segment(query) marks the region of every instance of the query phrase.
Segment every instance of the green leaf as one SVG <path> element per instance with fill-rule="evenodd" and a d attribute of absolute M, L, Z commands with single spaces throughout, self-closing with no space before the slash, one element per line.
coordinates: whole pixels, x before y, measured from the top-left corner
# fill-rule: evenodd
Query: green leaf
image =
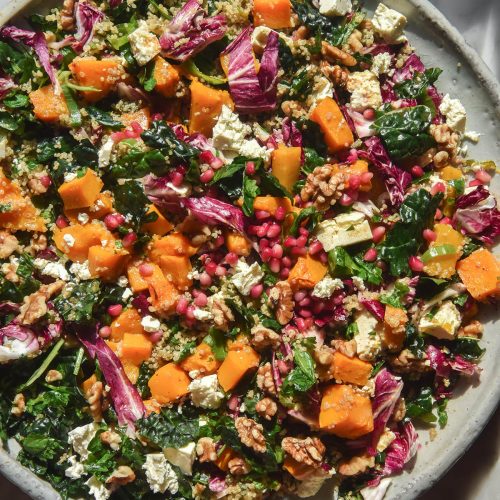
<path fill-rule="evenodd" d="M 354 276 L 356 276 L 372 284 L 378 285 L 382 283 L 382 273 L 381 269 L 377 267 L 375 263 L 370 263 L 363 260 L 362 256 L 358 255 L 351 257 L 347 251 L 347 250 L 342 247 L 337 247 L 328 252 L 328 262 L 330 271 L 333 277 L 348 278 Z"/>
<path fill-rule="evenodd" d="M 73 94 L 73 91 L 68 84 L 63 84 L 61 87 L 68 109 L 70 118 L 70 122 L 72 127 L 78 127 L 82 124 L 82 119 L 79 107 Z"/>
<path fill-rule="evenodd" d="M 28 95 L 15 90 L 10 92 L 2 101 L 5 106 L 11 108 L 17 109 L 18 108 L 23 108 L 27 107 L 30 101 L 29 100 Z"/>
<path fill-rule="evenodd" d="M 113 118 L 110 113 L 104 111 L 94 106 L 90 106 L 86 108 L 86 110 L 90 117 L 98 123 L 113 130 L 120 130 L 124 128 L 123 123 Z"/>
<path fill-rule="evenodd" d="M 155 64 L 154 60 L 150 62 L 139 72 L 138 77 L 139 81 L 143 87 L 145 91 L 149 92 L 153 91 L 157 83 L 154 77 L 154 72 Z"/>
<path fill-rule="evenodd" d="M 57 296 L 53 301 L 56 309 L 63 319 L 66 321 L 87 322 L 93 319 L 94 306 L 96 305 L 99 294 L 100 284 L 98 280 L 90 280 L 76 283 L 73 287 Z"/>
<path fill-rule="evenodd" d="M 443 70 L 439 68 L 429 68 L 422 73 L 418 72 L 415 73 L 412 78 L 396 84 L 394 89 L 399 97 L 405 99 L 418 99 L 423 97 L 427 89 L 436 82 Z"/>
<path fill-rule="evenodd" d="M 226 339 L 223 331 L 217 329 L 213 327 L 209 329 L 208 335 L 204 338 L 203 342 L 209 345 L 211 348 L 216 360 L 218 361 L 222 361 L 226 358 L 227 354 Z"/>
<path fill-rule="evenodd" d="M 380 297 L 380 302 L 390 305 L 396 308 L 404 308 L 404 304 L 402 300 L 406 295 L 409 291 L 409 287 L 405 284 L 399 281 L 395 282 L 394 290 L 389 294 L 382 294 Z"/>
<path fill-rule="evenodd" d="M 316 382 L 315 364 L 314 360 L 309 352 L 297 348 L 294 351 L 294 357 L 295 367 L 285 378 L 282 385 L 279 397 L 280 401 L 286 406 L 289 407 L 293 406 L 295 400 L 313 387 Z"/>
<path fill-rule="evenodd" d="M 260 190 L 258 185 L 255 179 L 251 178 L 244 174 L 243 183 L 243 203 L 242 207 L 243 213 L 247 216 L 251 216 L 254 210 L 253 206 L 255 198 L 260 194 Z"/>
<path fill-rule="evenodd" d="M 432 119 L 432 112 L 427 106 L 420 105 L 418 106 L 389 111 L 375 120 L 373 126 L 383 141 L 390 156 L 396 159 L 401 159 L 420 155 L 435 145 L 435 141 L 428 132 Z"/>
<path fill-rule="evenodd" d="M 134 230 L 138 230 L 142 224 L 146 215 L 150 203 L 141 185 L 135 181 L 126 181 L 125 183 L 117 185 L 113 190 L 115 203 L 115 209 L 129 220 Z"/>
<path fill-rule="evenodd" d="M 436 416 L 432 413 L 433 407 L 432 389 L 429 387 L 423 387 L 417 397 L 406 403 L 406 416 L 410 418 L 417 418 L 427 423 L 431 423 L 436 421 Z"/>
<path fill-rule="evenodd" d="M 454 245 L 448 244 L 439 245 L 430 247 L 422 256 L 422 261 L 427 264 L 431 260 L 436 257 L 447 255 L 456 254 L 457 252 L 457 247 Z"/>
<path fill-rule="evenodd" d="M 421 359 L 425 357 L 425 343 L 424 336 L 420 335 L 416 327 L 412 324 L 408 323 L 406 327 L 405 334 L 405 339 L 404 343 L 405 347 L 409 349 L 414 355 Z"/>
<path fill-rule="evenodd" d="M 448 401 L 447 399 L 441 399 L 437 404 L 438 422 L 441 428 L 442 428 L 446 425 L 448 420 L 448 416 L 446 410 L 447 405 Z"/>
<path fill-rule="evenodd" d="M 34 433 L 28 435 L 22 439 L 21 444 L 22 447 L 25 452 L 43 461 L 48 461 L 54 459 L 61 454 L 64 449 L 60 442 L 53 438 L 39 434 Z"/>
<path fill-rule="evenodd" d="M 204 73 L 200 70 L 192 59 L 190 59 L 181 64 L 182 69 L 191 74 L 199 78 L 209 84 L 215 86 L 219 85 L 223 85 L 227 83 L 227 78 L 218 76 L 208 75 Z"/>
<path fill-rule="evenodd" d="M 469 361 L 476 361 L 480 359 L 483 355 L 486 349 L 480 347 L 478 339 L 473 337 L 461 337 L 452 342 L 451 347 L 452 352 L 456 355 L 460 355 L 465 359 Z"/>
<path fill-rule="evenodd" d="M 308 174 L 312 172 L 316 167 L 324 165 L 326 163 L 326 159 L 321 156 L 317 153 L 315 149 L 308 147 L 304 148 L 304 163 L 302 167 L 303 173 Z"/>

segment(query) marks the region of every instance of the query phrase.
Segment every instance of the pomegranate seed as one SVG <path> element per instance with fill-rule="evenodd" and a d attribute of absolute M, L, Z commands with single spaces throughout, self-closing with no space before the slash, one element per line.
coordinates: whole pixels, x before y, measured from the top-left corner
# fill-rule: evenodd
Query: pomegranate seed
<path fill-rule="evenodd" d="M 439 182 L 437 183 L 431 187 L 430 193 L 433 195 L 437 195 L 436 194 L 441 192 L 444 193 L 446 192 L 446 187 L 443 183 Z"/>
<path fill-rule="evenodd" d="M 150 341 L 155 344 L 159 342 L 162 338 L 163 336 L 163 332 L 159 330 L 152 333 L 149 336 Z"/>
<path fill-rule="evenodd" d="M 420 258 L 416 256 L 411 256 L 408 262 L 411 269 L 415 272 L 419 272 L 423 271 L 424 267 L 424 265 Z"/>
<path fill-rule="evenodd" d="M 352 205 L 354 201 L 351 196 L 350 196 L 346 193 L 344 193 L 340 198 L 339 203 L 343 206 L 348 206 Z"/>
<path fill-rule="evenodd" d="M 114 230 L 118 228 L 125 220 L 124 216 L 120 214 L 116 213 L 112 214 L 109 214 L 104 218 L 104 222 L 108 230 Z"/>
<path fill-rule="evenodd" d="M 281 262 L 280 260 L 276 258 L 272 258 L 269 263 L 270 270 L 274 273 L 278 273 L 280 270 L 281 266 Z"/>
<path fill-rule="evenodd" d="M 300 227 L 299 230 L 299 234 L 303 236 L 307 237 L 309 236 L 309 232 L 306 228 L 302 227 Z"/>
<path fill-rule="evenodd" d="M 136 241 L 137 239 L 137 235 L 133 232 L 129 232 L 128 234 L 123 237 L 122 242 L 123 246 L 127 248 L 132 246 Z"/>
<path fill-rule="evenodd" d="M 353 174 L 354 175 L 350 175 L 348 181 L 348 185 L 350 189 L 355 190 L 359 189 L 359 188 L 361 184 L 361 179 L 359 175 Z"/>
<path fill-rule="evenodd" d="M 296 302 L 300 302 L 301 301 L 305 298 L 306 298 L 307 294 L 305 291 L 296 291 L 294 295 L 294 299 Z"/>
<path fill-rule="evenodd" d="M 184 180 L 184 175 L 180 172 L 176 171 L 171 174 L 171 181 L 174 186 L 177 187 L 181 186 Z"/>
<path fill-rule="evenodd" d="M 186 313 L 188 306 L 188 300 L 184 297 L 180 297 L 177 303 L 176 307 L 176 311 L 177 313 L 182 315 L 186 314 Z"/>
<path fill-rule="evenodd" d="M 442 211 L 438 208 L 437 210 L 436 208 L 435 219 L 441 219 L 443 216 Z"/>
<path fill-rule="evenodd" d="M 423 230 L 423 237 L 426 241 L 431 242 L 435 241 L 437 237 L 436 233 L 432 230 L 428 229 L 424 229 L 426 230 Z"/>
<path fill-rule="evenodd" d="M 481 182 L 483 184 L 489 184 L 491 180 L 491 176 L 484 170 L 478 170 L 475 174 L 475 178 Z"/>
<path fill-rule="evenodd" d="M 225 267 L 221 266 L 217 266 L 216 270 L 215 272 L 216 276 L 221 277 L 225 276 L 227 273 L 227 271 Z"/>
<path fill-rule="evenodd" d="M 318 314 L 322 312 L 326 306 L 324 302 L 315 302 L 313 306 L 313 312 L 316 314 Z"/>
<path fill-rule="evenodd" d="M 380 260 L 376 262 L 376 266 L 381 269 L 381 270 L 385 272 L 387 269 L 387 265 L 384 261 L 380 261 Z"/>
<path fill-rule="evenodd" d="M 367 262 L 374 262 L 377 258 L 378 253 L 376 249 L 374 248 L 369 248 L 365 253 L 363 259 Z"/>
<path fill-rule="evenodd" d="M 374 120 L 375 118 L 375 113 L 374 109 L 370 108 L 369 108 L 363 111 L 363 117 L 367 120 Z"/>
<path fill-rule="evenodd" d="M 306 328 L 305 320 L 302 318 L 297 317 L 295 320 L 296 325 L 299 330 L 300 331 L 304 331 Z"/>
<path fill-rule="evenodd" d="M 288 268 L 282 268 L 280 272 L 280 278 L 284 280 L 286 280 L 288 278 L 290 271 L 290 269 Z"/>
<path fill-rule="evenodd" d="M 192 293 L 193 297 L 197 297 L 200 293 L 204 293 L 200 291 L 202 290 L 194 289 L 190 292 Z"/>
<path fill-rule="evenodd" d="M 276 210 L 275 214 L 274 216 L 277 221 L 281 221 L 285 219 L 286 215 L 286 211 L 284 207 L 279 206 Z"/>
<path fill-rule="evenodd" d="M 309 246 L 309 253 L 310 255 L 314 255 L 322 251 L 323 249 L 322 243 L 317 240 L 314 240 Z"/>
<path fill-rule="evenodd" d="M 411 170 L 412 175 L 416 178 L 422 177 L 424 175 L 424 171 L 422 167 L 418 165 L 416 165 L 412 167 Z"/>
<path fill-rule="evenodd" d="M 304 247 L 293 247 L 291 251 L 292 255 L 295 255 L 302 256 L 307 254 L 307 249 Z"/>
<path fill-rule="evenodd" d="M 111 328 L 108 326 L 104 326 L 99 329 L 99 336 L 102 338 L 107 338 L 110 336 L 111 332 Z"/>
<path fill-rule="evenodd" d="M 309 318 L 312 316 L 312 312 L 308 309 L 307 309 L 303 308 L 305 309 L 300 309 L 298 312 L 299 315 L 304 318 Z"/>
<path fill-rule="evenodd" d="M 258 284 L 256 285 L 255 285 L 251 288 L 250 293 L 251 298 L 256 299 L 260 297 L 262 295 L 263 291 L 263 286 L 262 284 Z"/>
<path fill-rule="evenodd" d="M 291 236 L 287 236 L 289 237 L 285 238 L 284 243 L 283 243 L 285 247 L 295 247 L 297 244 L 297 240 L 293 237 Z"/>
<path fill-rule="evenodd" d="M 61 229 L 67 227 L 69 224 L 67 220 L 64 216 L 60 215 L 57 218 L 55 223 L 58 228 Z"/>
<path fill-rule="evenodd" d="M 309 297 L 305 297 L 303 300 L 299 301 L 298 305 L 301 307 L 306 307 L 310 305 L 311 303 L 311 299 Z"/>
<path fill-rule="evenodd" d="M 256 171 L 255 165 L 254 162 L 250 162 L 250 161 L 246 163 L 245 170 L 246 174 L 250 175 L 254 175 Z"/>
<path fill-rule="evenodd" d="M 378 226 L 372 229 L 372 236 L 373 240 L 375 243 L 379 243 L 384 237 L 386 232 L 386 228 L 383 226 Z"/>
<path fill-rule="evenodd" d="M 204 287 L 207 287 L 211 285 L 212 283 L 212 279 L 210 275 L 206 272 L 204 272 L 200 275 L 199 279 L 200 285 Z"/>
<path fill-rule="evenodd" d="M 213 243 L 215 247 L 216 248 L 217 248 L 223 245 L 225 241 L 225 239 L 223 235 L 219 235 L 215 240 Z"/>
<path fill-rule="evenodd" d="M 259 240 L 259 248 L 262 249 L 270 246 L 270 243 L 268 239 L 267 238 L 263 238 Z"/>
<path fill-rule="evenodd" d="M 267 231 L 267 237 L 273 239 L 271 238 L 275 238 L 279 236 L 281 232 L 281 230 L 280 226 L 276 224 L 272 224 Z"/>
<path fill-rule="evenodd" d="M 217 263 L 213 262 L 214 261 L 210 261 L 205 263 L 205 271 L 211 276 L 213 276 L 215 274 L 217 267 Z"/>
<path fill-rule="evenodd" d="M 116 304 L 108 306 L 107 311 L 110 316 L 115 317 L 120 315 L 123 309 L 123 306 L 120 304 Z"/>
<path fill-rule="evenodd" d="M 360 175 L 361 184 L 364 185 L 365 185 L 369 183 L 373 177 L 373 173 L 371 172 L 365 172 Z"/>
<path fill-rule="evenodd" d="M 257 220 L 262 220 L 266 219 L 270 217 L 270 213 L 266 211 L 262 210 L 256 210 L 255 212 L 255 216 Z"/>
<path fill-rule="evenodd" d="M 264 262 L 268 262 L 272 257 L 272 249 L 269 247 L 267 247 L 263 249 L 261 253 L 261 257 Z"/>
<path fill-rule="evenodd" d="M 194 313 L 194 307 L 193 305 L 189 305 L 187 308 L 186 313 L 186 318 L 192 320 L 196 319 L 195 318 Z"/>
<path fill-rule="evenodd" d="M 208 183 L 209 182 L 213 179 L 214 175 L 214 171 L 212 169 L 208 169 L 200 175 L 200 181 L 204 183 Z"/>
<path fill-rule="evenodd" d="M 298 237 L 296 241 L 297 241 L 297 247 L 302 248 L 306 246 L 307 242 L 307 236 L 303 235 L 302 235 Z"/>
<path fill-rule="evenodd" d="M 283 255 L 283 249 L 281 245 L 277 244 L 272 247 L 272 257 L 277 259 L 281 259 Z"/>
<path fill-rule="evenodd" d="M 199 307 L 204 307 L 207 305 L 208 301 L 207 296 L 203 293 L 199 293 L 195 299 L 194 300 L 195 305 Z"/>
<path fill-rule="evenodd" d="M 234 266 L 238 261 L 238 256 L 237 254 L 233 252 L 230 252 L 226 255 L 225 260 L 229 265 Z"/>
<path fill-rule="evenodd" d="M 215 170 L 217 170 L 221 168 L 224 164 L 224 163 L 221 158 L 215 157 L 214 157 L 212 161 L 210 163 L 211 168 Z"/>
<path fill-rule="evenodd" d="M 143 277 L 147 277 L 152 275 L 154 271 L 154 269 L 152 265 L 147 263 L 144 263 L 139 266 L 139 272 Z"/>
<path fill-rule="evenodd" d="M 44 175 L 40 177 L 40 181 L 42 185 L 46 188 L 48 188 L 52 183 L 51 179 L 49 175 Z"/>
<path fill-rule="evenodd" d="M 256 235 L 260 238 L 266 237 L 268 225 L 263 225 L 259 227 L 258 226 L 256 233 Z"/>
<path fill-rule="evenodd" d="M 328 254 L 327 256 L 326 252 L 322 252 L 319 257 L 320 261 L 324 264 L 327 264 L 328 262 Z"/>
<path fill-rule="evenodd" d="M 282 258 L 282 265 L 285 267 L 291 267 L 291 259 L 288 257 L 286 256 Z"/>
<path fill-rule="evenodd" d="M 451 224 L 452 221 L 451 220 L 449 217 L 443 217 L 440 221 L 441 224 Z"/>
<path fill-rule="evenodd" d="M 477 179 L 471 180 L 468 184 L 469 187 L 473 187 L 477 186 L 482 185 L 481 181 Z"/>

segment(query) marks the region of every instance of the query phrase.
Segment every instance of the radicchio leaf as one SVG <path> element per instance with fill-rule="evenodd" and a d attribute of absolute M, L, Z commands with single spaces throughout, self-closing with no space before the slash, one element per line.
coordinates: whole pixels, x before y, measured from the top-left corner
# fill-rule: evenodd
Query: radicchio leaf
<path fill-rule="evenodd" d="M 405 191 L 411 181 L 411 174 L 399 168 L 392 162 L 379 137 L 371 137 L 365 141 L 366 151 L 362 150 L 358 151 L 358 156 L 366 159 L 371 162 L 385 181 L 386 188 L 389 194 L 392 205 L 396 208 L 403 202 Z"/>
<path fill-rule="evenodd" d="M 425 72 L 425 67 L 420 58 L 414 53 L 408 57 L 403 66 L 394 73 L 393 78 L 393 82 L 398 83 L 412 78 L 416 72 L 421 73 Z"/>
<path fill-rule="evenodd" d="M 13 26 L 5 26 L 0 28 L 0 39 L 10 39 L 18 43 L 21 43 L 33 49 L 41 65 L 49 77 L 54 87 L 55 94 L 58 94 L 62 91 L 54 68 L 51 63 L 50 55 L 45 37 L 42 32 L 35 32 L 18 28 Z"/>
<path fill-rule="evenodd" d="M 375 455 L 378 441 L 383 432 L 388 421 L 394 412 L 395 406 L 401 394 L 404 385 L 401 379 L 391 374 L 387 369 L 383 368 L 375 377 L 375 396 L 372 405 L 374 424 L 374 429 L 372 435 L 371 445 L 368 450 L 371 455 Z"/>
<path fill-rule="evenodd" d="M 378 321 L 383 322 L 385 314 L 385 307 L 380 301 L 376 300 L 361 299 L 362 304 Z"/>
<path fill-rule="evenodd" d="M 418 435 L 411 421 L 408 421 L 402 424 L 402 431 L 397 433 L 396 434 L 396 438 L 386 450 L 386 457 L 383 471 L 383 475 L 392 475 L 403 471 L 404 465 L 410 461 L 416 453 L 419 447 L 418 440 Z"/>
<path fill-rule="evenodd" d="M 190 198 L 183 200 L 183 206 L 191 211 L 191 213 L 203 223 L 212 225 L 221 224 L 225 225 L 240 233 L 244 233 L 244 219 L 243 212 L 239 208 L 211 197 L 206 196 L 198 198 Z"/>
<path fill-rule="evenodd" d="M 16 85 L 14 81 L 9 77 L 0 77 L 0 100 L 1 100 L 5 97 L 6 97 L 10 90 L 16 87 Z"/>
<path fill-rule="evenodd" d="M 77 3 L 75 10 L 75 18 L 77 27 L 77 31 L 74 37 L 76 40 L 72 46 L 75 51 L 80 52 L 85 49 L 91 41 L 93 37 L 95 26 L 96 24 L 104 19 L 104 15 L 100 10 L 85 2 L 80 2 Z"/>
<path fill-rule="evenodd" d="M 182 198 L 188 196 L 190 192 L 190 188 L 182 186 L 178 187 L 173 184 L 169 176 L 157 177 L 152 174 L 150 174 L 141 179 L 144 189 L 146 195 L 152 203 L 161 209 L 175 213 L 178 213 L 182 211 L 182 207 L 180 203 Z"/>
<path fill-rule="evenodd" d="M 243 113 L 254 113 L 274 110 L 276 106 L 277 78 L 279 59 L 279 35 L 273 31 L 268 34 L 267 42 L 262 55 L 259 72 L 256 71 L 251 39 L 252 27 L 247 27 L 226 49 L 222 54 L 228 57 L 228 81 L 231 95 L 238 110 Z"/>
<path fill-rule="evenodd" d="M 163 50 L 163 54 L 170 58 L 180 61 L 185 61 L 190 57 L 200 52 L 211 43 L 220 39 L 224 36 L 227 28 L 225 16 L 219 15 L 208 17 L 197 0 L 189 0 L 179 11 L 169 23 L 160 39 L 160 44 Z"/>
<path fill-rule="evenodd" d="M 134 422 L 138 419 L 142 418 L 145 412 L 145 407 L 137 390 L 128 378 L 119 359 L 116 355 L 101 337 L 97 334 L 97 327 L 93 328 L 86 328 L 76 324 L 74 328 L 79 339 L 86 348 L 89 354 L 93 359 L 97 358 L 101 370 L 105 379 L 106 383 L 110 388 L 110 394 L 118 420 L 121 425 L 128 425 L 129 429 L 134 430 Z"/>
<path fill-rule="evenodd" d="M 3 363 L 19 359 L 26 356 L 32 356 L 40 352 L 41 346 L 34 331 L 28 327 L 19 325 L 16 321 L 13 321 L 0 329 L 0 363 Z"/>
<path fill-rule="evenodd" d="M 355 131 L 358 137 L 362 139 L 368 137 L 375 135 L 376 132 L 374 128 L 371 128 L 372 123 L 373 125 L 374 120 L 368 120 L 364 118 L 363 114 L 358 112 L 354 110 L 349 106 L 344 106 L 345 111 L 350 118 Z"/>
<path fill-rule="evenodd" d="M 476 205 L 490 196 L 489 190 L 485 186 L 479 185 L 474 190 L 467 194 L 464 194 L 458 197 L 455 202 L 455 208 L 459 209 L 471 207 Z"/>

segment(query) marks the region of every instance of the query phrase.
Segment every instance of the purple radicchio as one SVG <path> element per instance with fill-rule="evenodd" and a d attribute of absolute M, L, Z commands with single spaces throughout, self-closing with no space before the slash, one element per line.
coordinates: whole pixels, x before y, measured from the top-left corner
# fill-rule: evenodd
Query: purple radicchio
<path fill-rule="evenodd" d="M 354 110 L 349 106 L 344 107 L 345 112 L 351 120 L 352 126 L 358 137 L 362 139 L 368 137 L 372 136 L 376 133 L 375 129 L 371 127 L 375 120 L 369 120 L 364 117 L 363 114 L 358 112 Z"/>
<path fill-rule="evenodd" d="M 457 227 L 471 236 L 487 244 L 493 244 L 495 240 L 500 234 L 500 213 L 497 208 L 497 202 L 494 196 L 483 186 L 478 186 L 475 190 L 468 194 L 458 197 L 456 201 L 456 211 L 453 218 L 453 224 Z"/>
<path fill-rule="evenodd" d="M 404 385 L 401 379 L 391 374 L 388 370 L 384 368 L 375 376 L 375 393 L 372 405 L 374 424 L 374 429 L 371 436 L 371 445 L 368 450 L 371 455 L 375 455 L 378 441 L 383 432 L 386 425 L 393 413 L 397 402 L 401 394 Z"/>
<path fill-rule="evenodd" d="M 134 429 L 134 422 L 142 417 L 145 412 L 145 408 L 141 398 L 137 390 L 128 378 L 119 359 L 116 355 L 101 337 L 97 334 L 97 327 L 90 330 L 79 326 L 75 327 L 78 338 L 86 348 L 89 354 L 93 359 L 97 358 L 106 383 L 110 388 L 110 393 L 114 408 L 118 418 L 119 425 L 128 425 L 129 429 Z"/>
<path fill-rule="evenodd" d="M 59 94 L 61 91 L 60 85 L 56 75 L 56 71 L 52 65 L 50 55 L 45 37 L 42 32 L 35 32 L 18 28 L 13 26 L 5 26 L 0 28 L 0 39 L 10 39 L 18 43 L 21 43 L 33 49 L 41 65 L 49 77 L 54 87 L 55 94 Z"/>
<path fill-rule="evenodd" d="M 188 198 L 182 201 L 184 207 L 190 210 L 191 213 L 203 223 L 211 225 L 222 224 L 231 228 L 240 233 L 244 233 L 244 219 L 243 212 L 239 208 L 211 197 L 206 196 L 198 198 Z"/>
<path fill-rule="evenodd" d="M 228 81 L 231 95 L 238 110 L 243 113 L 255 113 L 275 110 L 276 105 L 277 85 L 279 38 L 277 32 L 270 31 L 261 59 L 259 72 L 257 73 L 252 47 L 251 36 L 252 28 L 248 27 L 227 47 L 223 54 L 228 56 Z"/>
<path fill-rule="evenodd" d="M 408 57 L 403 66 L 395 72 L 393 76 L 393 80 L 396 84 L 412 78 L 416 72 L 421 73 L 425 72 L 425 67 L 420 58 L 414 53 Z"/>
<path fill-rule="evenodd" d="M 361 303 L 365 308 L 367 310 L 380 322 L 384 322 L 385 311 L 385 307 L 380 301 L 376 300 L 361 299 Z"/>
<path fill-rule="evenodd" d="M 34 331 L 28 327 L 22 326 L 13 321 L 2 328 L 0 328 L 0 363 L 3 363 L 19 359 L 23 357 L 36 355 L 40 352 L 41 346 Z"/>
<path fill-rule="evenodd" d="M 412 179 L 411 174 L 398 167 L 391 161 L 387 152 L 384 147 L 379 137 L 370 137 L 365 141 L 366 151 L 358 151 L 358 156 L 366 159 L 372 163 L 385 182 L 386 188 L 389 194 L 392 205 L 396 208 L 403 202 L 405 191 Z"/>
<path fill-rule="evenodd" d="M 166 27 L 165 31 L 160 38 L 160 44 L 163 50 L 163 54 L 168 57 L 180 61 L 185 61 L 190 57 L 200 52 L 211 43 L 220 39 L 224 36 L 227 28 L 225 16 L 219 15 L 208 17 L 197 0 L 188 0 Z"/>
<path fill-rule="evenodd" d="M 411 421 L 408 421 L 401 425 L 402 431 L 396 433 L 396 438 L 386 450 L 386 457 L 383 471 L 383 475 L 391 475 L 396 474 L 402 471 L 405 464 L 409 462 L 415 455 L 419 448 L 418 439 L 418 435 Z"/>
<path fill-rule="evenodd" d="M 76 40 L 72 45 L 73 49 L 78 52 L 81 52 L 91 41 L 93 37 L 95 26 L 96 24 L 104 19 L 104 15 L 100 10 L 85 2 L 79 2 L 77 4 L 75 10 L 75 16 L 77 31 L 74 37 Z"/>
<path fill-rule="evenodd" d="M 170 176 L 156 177 L 154 174 L 150 174 L 141 179 L 145 193 L 151 202 L 155 204 L 159 209 L 176 213 L 182 212 L 182 208 L 180 203 L 182 198 L 189 195 L 190 189 L 181 186 L 179 187 L 174 185 L 171 181 Z"/>
<path fill-rule="evenodd" d="M 0 77 L 0 100 L 1 100 L 6 97 L 10 90 L 16 87 L 16 85 L 14 81 L 9 77 Z"/>

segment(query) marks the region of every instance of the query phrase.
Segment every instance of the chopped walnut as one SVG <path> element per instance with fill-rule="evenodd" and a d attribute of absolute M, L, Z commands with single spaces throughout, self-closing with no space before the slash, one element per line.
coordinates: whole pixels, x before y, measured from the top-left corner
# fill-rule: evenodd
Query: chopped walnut
<path fill-rule="evenodd" d="M 315 360 L 319 365 L 328 366 L 332 363 L 333 359 L 333 349 L 325 345 L 319 346 L 321 347 L 316 347 L 313 353 L 313 356 Z"/>
<path fill-rule="evenodd" d="M 17 264 L 13 262 L 7 262 L 1 266 L 1 270 L 4 275 L 5 279 L 13 283 L 17 283 L 21 280 L 20 279 L 16 272 L 17 270 Z"/>
<path fill-rule="evenodd" d="M 240 439 L 243 444 L 251 448 L 258 453 L 264 453 L 266 450 L 266 444 L 263 432 L 263 427 L 252 419 L 244 417 L 237 417 L 235 420 L 235 426 Z"/>
<path fill-rule="evenodd" d="M 331 65 L 327 62 L 323 60 L 320 64 L 320 67 L 323 74 L 332 82 L 335 87 L 345 88 L 347 84 L 349 76 L 349 70 L 338 65 Z"/>
<path fill-rule="evenodd" d="M 95 422 L 99 422 L 102 421 L 102 399 L 104 387 L 102 381 L 96 381 L 89 389 L 86 393 L 85 396 L 89 404 L 90 412 Z"/>
<path fill-rule="evenodd" d="M 111 430 L 103 431 L 100 435 L 100 439 L 103 443 L 108 445 L 112 450 L 117 451 L 119 450 L 121 442 L 121 438 L 119 434 Z"/>
<path fill-rule="evenodd" d="M 447 151 L 439 151 L 434 155 L 433 160 L 435 167 L 439 169 L 443 168 L 448 164 L 449 160 L 449 155 Z"/>
<path fill-rule="evenodd" d="M 292 35 L 292 39 L 295 40 L 305 40 L 309 38 L 309 31 L 307 27 L 302 25 L 297 28 L 297 29 L 293 31 Z"/>
<path fill-rule="evenodd" d="M 7 258 L 15 252 L 18 248 L 18 242 L 17 238 L 13 235 L 5 231 L 0 231 L 0 259 L 4 259 Z"/>
<path fill-rule="evenodd" d="M 116 469 L 106 481 L 106 484 L 124 485 L 134 481 L 136 477 L 134 471 L 130 467 L 125 465 L 121 465 Z"/>
<path fill-rule="evenodd" d="M 347 175 L 343 172 L 333 173 L 333 165 L 324 165 L 316 167 L 312 173 L 308 174 L 305 184 L 300 193 L 301 199 L 305 202 L 312 201 L 318 210 L 326 210 L 335 204 L 338 199 L 340 198 L 345 187 L 345 183 L 347 179 Z"/>
<path fill-rule="evenodd" d="M 46 301 L 50 299 L 50 297 L 61 290 L 64 285 L 64 281 L 59 280 L 47 285 L 42 285 L 39 290 L 24 298 L 19 314 L 17 318 L 20 323 L 28 325 L 34 323 L 48 312 Z"/>
<path fill-rule="evenodd" d="M 352 339 L 348 341 L 345 341 L 340 339 L 332 340 L 331 346 L 336 350 L 348 357 L 352 358 L 356 355 L 357 351 L 357 347 L 356 340 Z"/>
<path fill-rule="evenodd" d="M 251 344 L 258 350 L 263 350 L 270 347 L 275 348 L 279 346 L 281 338 L 280 335 L 272 330 L 261 325 L 257 325 L 251 328 L 251 332 L 252 336 L 251 340 Z"/>
<path fill-rule="evenodd" d="M 480 337 L 483 332 L 483 325 L 478 320 L 473 320 L 468 324 L 462 327 L 458 331 L 458 337 Z"/>
<path fill-rule="evenodd" d="M 374 467 L 375 463 L 375 457 L 366 455 L 359 456 L 355 456 L 347 460 L 341 462 L 338 467 L 338 472 L 345 476 L 354 476 L 366 472 L 370 468 Z"/>
<path fill-rule="evenodd" d="M 351 55 L 336 47 L 331 45 L 323 40 L 322 43 L 321 53 L 329 62 L 340 63 L 347 67 L 356 66 L 357 60 Z"/>
<path fill-rule="evenodd" d="M 244 475 L 249 473 L 251 469 L 250 465 L 241 457 L 236 457 L 229 460 L 228 465 L 229 472 L 233 475 Z"/>
<path fill-rule="evenodd" d="M 364 47 L 362 40 L 363 36 L 362 32 L 356 29 L 353 32 L 349 37 L 347 43 L 352 52 L 356 53 L 357 52 L 361 52 Z"/>
<path fill-rule="evenodd" d="M 195 499 L 196 500 L 201 500 L 204 492 L 206 490 L 206 486 L 200 483 L 196 483 L 192 488 L 192 492 Z"/>
<path fill-rule="evenodd" d="M 277 406 L 276 402 L 271 399 L 266 397 L 259 401 L 257 403 L 255 407 L 256 412 L 262 417 L 267 420 L 271 420 L 277 412 Z"/>
<path fill-rule="evenodd" d="M 325 446 L 319 438 L 315 437 L 308 437 L 303 439 L 292 437 L 285 437 L 282 441 L 282 449 L 296 461 L 310 466 L 317 467 L 322 463 L 325 450 Z"/>
<path fill-rule="evenodd" d="M 198 440 L 196 447 L 196 452 L 198 456 L 201 463 L 206 462 L 212 462 L 216 460 L 217 456 L 215 444 L 213 439 L 208 437 L 203 437 Z"/>
<path fill-rule="evenodd" d="M 258 368 L 257 373 L 256 382 L 258 387 L 263 391 L 268 393 L 272 395 L 276 395 L 277 393 L 273 377 L 272 372 L 271 364 L 268 362 Z"/>
<path fill-rule="evenodd" d="M 270 300 L 275 306 L 275 313 L 277 321 L 282 325 L 286 325 L 291 320 L 293 316 L 294 301 L 293 300 L 293 293 L 290 284 L 286 281 L 281 281 L 276 283 L 269 293 Z"/>
<path fill-rule="evenodd" d="M 459 138 L 459 134 L 455 132 L 446 124 L 432 124 L 429 129 L 430 133 L 435 140 L 438 145 L 439 150 L 443 150 L 449 153 L 452 162 L 456 161 L 458 153 Z"/>
<path fill-rule="evenodd" d="M 47 373 L 45 377 L 45 381 L 48 383 L 51 383 L 62 380 L 63 376 L 58 370 L 52 369 L 47 372 Z"/>
<path fill-rule="evenodd" d="M 398 422 L 402 421 L 404 418 L 406 414 L 406 407 L 405 400 L 402 396 L 397 400 L 392 417 L 393 421 Z"/>
<path fill-rule="evenodd" d="M 223 299 L 213 296 L 209 298 L 210 313 L 211 312 L 213 316 L 213 321 L 216 327 L 224 331 L 227 331 L 230 323 L 234 321 L 234 316 L 230 308 L 226 304 Z"/>
<path fill-rule="evenodd" d="M 15 395 L 11 412 L 14 416 L 19 417 L 24 413 L 26 407 L 24 394 L 20 393 L 19 393 Z"/>
<path fill-rule="evenodd" d="M 60 18 L 61 26 L 62 30 L 67 31 L 71 31 L 75 28 L 73 14 L 74 10 L 75 0 L 64 0 L 62 8 L 60 12 Z"/>
<path fill-rule="evenodd" d="M 30 253 L 31 255 L 35 255 L 38 252 L 46 249 L 47 247 L 47 237 L 43 234 L 34 234 L 31 239 L 30 241 L 30 245 L 26 248 L 26 251 Z"/>
<path fill-rule="evenodd" d="M 410 373 L 419 374 L 431 371 L 431 367 L 426 358 L 419 358 L 413 354 L 409 349 L 403 349 L 400 353 L 389 358 L 389 363 L 396 373 Z"/>

